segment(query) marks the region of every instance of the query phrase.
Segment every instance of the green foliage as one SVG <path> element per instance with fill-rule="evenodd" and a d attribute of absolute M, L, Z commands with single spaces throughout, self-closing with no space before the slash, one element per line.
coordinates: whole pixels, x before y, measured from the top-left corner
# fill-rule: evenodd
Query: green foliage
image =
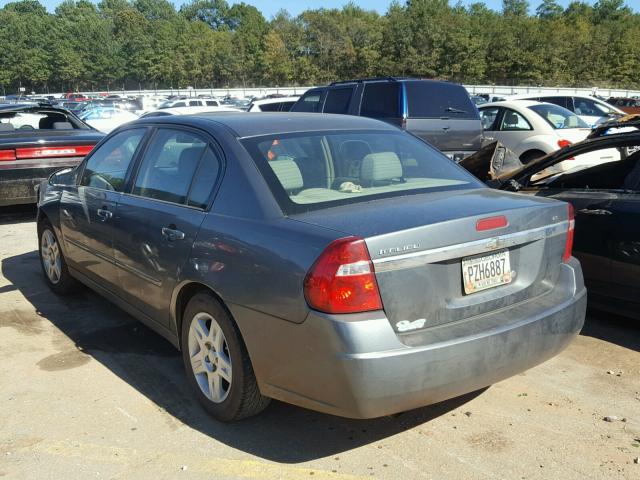
<path fill-rule="evenodd" d="M 8 3 L 0 10 L 0 86 L 9 92 L 23 86 L 30 90 L 74 90 L 170 87 L 214 87 L 248 85 L 306 85 L 356 77 L 384 75 L 412 75 L 463 82 L 640 88 L 640 17 L 623 0 L 573 1 L 564 9 L 557 0 L 503 0 L 501 11 L 493 11 L 481 2 L 466 6 L 446 0 L 421 0 L 393 1 L 384 16 L 351 3 L 340 9 L 308 10 L 294 17 L 282 10 L 268 21 L 254 6 L 222 0 L 190 0 L 177 10 L 169 0 L 101 0 L 96 4 L 88 0 L 64 0 L 51 14 L 36 0 L 21 0 Z"/>

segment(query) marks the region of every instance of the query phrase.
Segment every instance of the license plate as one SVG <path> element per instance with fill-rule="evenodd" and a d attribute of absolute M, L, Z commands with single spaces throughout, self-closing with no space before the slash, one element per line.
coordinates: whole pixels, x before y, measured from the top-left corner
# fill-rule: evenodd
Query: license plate
<path fill-rule="evenodd" d="M 465 294 L 469 294 L 512 282 L 512 275 L 508 250 L 503 250 L 486 256 L 464 259 L 462 261 L 463 284 Z"/>

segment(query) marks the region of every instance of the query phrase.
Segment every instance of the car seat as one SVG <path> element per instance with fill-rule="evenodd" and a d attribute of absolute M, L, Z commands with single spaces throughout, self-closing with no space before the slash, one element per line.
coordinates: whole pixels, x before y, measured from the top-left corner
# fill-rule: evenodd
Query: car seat
<path fill-rule="evenodd" d="M 503 123 L 503 130 L 517 130 L 518 128 L 519 121 L 518 116 L 515 112 L 506 112 L 505 115 Z"/>
<path fill-rule="evenodd" d="M 296 163 L 291 159 L 279 159 L 269 162 L 268 164 L 272 169 L 285 191 L 290 195 L 303 188 L 304 184 L 302 175 L 300 170 Z"/>
<path fill-rule="evenodd" d="M 380 152 L 366 155 L 362 161 L 360 173 L 360 181 L 362 185 L 372 186 L 388 184 L 395 180 L 401 180 L 403 176 L 402 164 L 395 152 Z"/>

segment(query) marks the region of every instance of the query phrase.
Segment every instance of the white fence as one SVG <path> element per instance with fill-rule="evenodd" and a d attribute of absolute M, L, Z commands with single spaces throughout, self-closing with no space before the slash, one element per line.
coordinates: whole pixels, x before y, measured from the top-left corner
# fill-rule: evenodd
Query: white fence
<path fill-rule="evenodd" d="M 271 94 L 294 95 L 301 95 L 312 86 L 301 87 L 259 87 L 214 89 L 200 88 L 185 88 L 148 90 L 113 90 L 109 92 L 79 92 L 84 94 L 93 93 L 107 93 L 125 95 L 185 95 L 189 96 L 210 95 L 217 97 L 223 97 L 227 95 L 240 98 L 247 97 L 261 97 Z M 471 85 L 470 85 L 464 85 L 471 94 L 492 94 L 504 96 L 525 94 L 591 95 L 595 93 L 604 97 L 623 97 L 640 96 L 640 91 L 632 90 L 601 88 L 596 87 L 590 88 L 548 87 L 522 86 Z"/>

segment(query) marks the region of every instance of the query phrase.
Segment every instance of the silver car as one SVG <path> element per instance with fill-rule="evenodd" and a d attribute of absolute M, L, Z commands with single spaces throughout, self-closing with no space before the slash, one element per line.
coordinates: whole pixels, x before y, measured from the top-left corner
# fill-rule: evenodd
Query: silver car
<path fill-rule="evenodd" d="M 71 293 L 79 282 L 90 286 L 170 340 L 182 352 L 188 381 L 205 408 L 219 420 L 232 421 L 261 412 L 271 398 L 332 414 L 358 418 L 376 417 L 419 407 L 473 391 L 530 368 L 560 352 L 580 330 L 585 318 L 586 295 L 579 262 L 572 257 L 573 211 L 565 202 L 491 190 L 424 141 L 391 125 L 371 119 L 340 115 L 227 113 L 141 119 L 113 131 L 77 168 L 57 173 L 40 187 L 38 231 L 43 272 L 53 291 Z"/>

